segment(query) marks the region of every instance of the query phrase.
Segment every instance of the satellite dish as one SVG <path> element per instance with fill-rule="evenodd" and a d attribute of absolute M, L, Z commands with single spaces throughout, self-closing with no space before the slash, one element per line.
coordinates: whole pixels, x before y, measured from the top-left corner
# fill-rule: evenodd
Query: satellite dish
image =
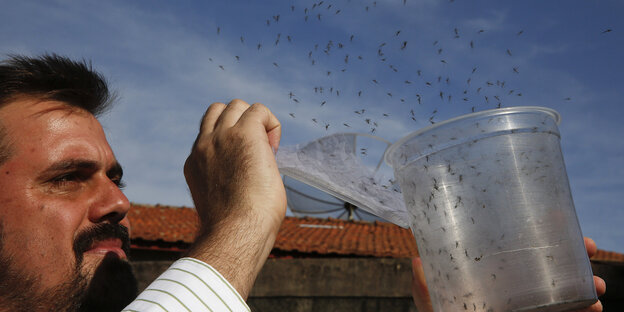
<path fill-rule="evenodd" d="M 332 218 L 353 221 L 382 221 L 382 219 L 361 209 L 350 203 L 346 202 L 315 188 L 297 180 L 284 175 L 283 180 L 286 191 L 289 212 L 290 211 L 294 217 L 305 217 L 307 216 L 319 218 Z"/>
<path fill-rule="evenodd" d="M 353 161 L 345 161 L 346 167 L 334 167 L 337 171 L 354 172 L 351 170 L 364 170 L 372 174 L 376 181 L 380 182 L 378 186 L 389 188 L 396 187 L 391 168 L 383 163 L 383 156 L 390 142 L 373 135 L 357 133 L 338 133 L 318 140 L 303 146 L 293 148 L 304 154 L 309 151 L 316 152 L 319 146 L 326 146 L 330 152 L 336 147 L 336 154 L 347 159 L 358 159 L 354 161 L 362 166 L 356 167 L 348 167 Z M 372 214 L 347 201 L 350 198 L 337 197 L 320 189 L 314 184 L 306 184 L 299 179 L 291 176 L 292 172 L 286 170 L 283 174 L 283 180 L 287 195 L 288 207 L 293 216 L 300 217 L 308 216 L 322 218 L 328 217 L 346 220 L 353 220 L 374 221 L 383 219 Z M 337 142 L 335 146 L 331 144 Z"/>

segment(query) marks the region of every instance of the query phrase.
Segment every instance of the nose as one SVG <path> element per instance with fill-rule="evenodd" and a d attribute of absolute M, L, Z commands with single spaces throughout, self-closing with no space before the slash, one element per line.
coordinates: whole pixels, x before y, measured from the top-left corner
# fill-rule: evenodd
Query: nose
<path fill-rule="evenodd" d="M 114 182 L 107 178 L 106 177 L 100 186 L 96 191 L 96 194 L 93 199 L 89 212 L 89 220 L 94 223 L 108 222 L 113 224 L 122 223 L 128 223 L 126 216 L 130 209 L 130 205 L 129 201 L 125 195 L 121 190 Z"/>

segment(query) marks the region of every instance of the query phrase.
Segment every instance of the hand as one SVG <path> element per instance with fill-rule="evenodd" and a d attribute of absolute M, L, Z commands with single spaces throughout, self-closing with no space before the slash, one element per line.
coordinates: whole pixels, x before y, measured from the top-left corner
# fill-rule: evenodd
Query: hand
<path fill-rule="evenodd" d="M 584 240 L 585 246 L 588 253 L 589 258 L 591 258 L 595 255 L 597 251 L 597 247 L 594 241 L 590 238 L 585 237 Z M 598 296 L 602 296 L 606 291 L 606 284 L 604 280 L 599 277 L 594 276 L 594 282 L 596 290 Z M 576 311 L 579 312 L 599 312 L 603 311 L 603 307 L 599 299 L 596 303 L 589 307 Z"/>
<path fill-rule="evenodd" d="M 420 257 L 414 257 L 412 260 L 412 270 L 413 274 L 412 279 L 412 293 L 414 302 L 419 312 L 433 312 L 433 310 L 429 294 L 427 287 L 422 264 Z M 594 282 L 598 296 L 602 296 L 606 291 L 606 284 L 600 277 L 594 276 Z M 597 250 L 595 242 L 589 238 L 584 238 L 585 246 L 590 258 L 596 254 Z M 595 304 L 582 310 L 578 310 L 577 312 L 601 312 L 603 309 L 601 302 L 597 301 Z"/>
<path fill-rule="evenodd" d="M 281 132 L 281 125 L 275 116 L 262 104 L 250 105 L 241 100 L 233 100 L 227 106 L 222 103 L 214 103 L 209 107 L 202 120 L 199 133 L 191 152 L 185 163 L 184 172 L 200 221 L 200 233 L 187 255 L 204 261 L 217 269 L 237 290 L 242 297 L 246 298 L 261 268 L 268 257 L 286 210 L 286 197 L 284 187 L 275 160 L 274 152 L 278 148 Z"/>

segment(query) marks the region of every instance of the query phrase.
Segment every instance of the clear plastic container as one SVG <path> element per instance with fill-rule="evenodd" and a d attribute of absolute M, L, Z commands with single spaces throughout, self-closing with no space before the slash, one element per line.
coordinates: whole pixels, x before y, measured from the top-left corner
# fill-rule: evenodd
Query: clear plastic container
<path fill-rule="evenodd" d="M 484 111 L 455 118 L 412 133 L 391 146 L 386 152 L 385 160 L 392 167 L 399 182 L 408 212 L 412 230 L 417 241 L 435 311 L 564 311 L 589 306 L 597 300 L 592 271 L 575 211 L 560 146 L 560 138 L 557 126 L 560 118 L 557 112 L 550 109 L 537 107 L 517 107 Z"/>

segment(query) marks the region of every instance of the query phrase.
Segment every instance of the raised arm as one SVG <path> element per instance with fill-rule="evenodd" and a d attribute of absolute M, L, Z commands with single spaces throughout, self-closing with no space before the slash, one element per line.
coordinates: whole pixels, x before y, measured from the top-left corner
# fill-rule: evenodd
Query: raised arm
<path fill-rule="evenodd" d="M 227 105 L 220 103 L 213 103 L 204 115 L 196 141 L 184 167 L 184 171 L 200 220 L 200 234 L 188 253 L 188 256 L 204 261 L 220 272 L 236 289 L 242 297 L 246 299 L 260 270 L 268 257 L 286 210 L 286 199 L 284 187 L 275 161 L 274 154 L 278 147 L 281 134 L 281 126 L 276 117 L 262 104 L 250 105 L 241 100 L 234 100 Z"/>

